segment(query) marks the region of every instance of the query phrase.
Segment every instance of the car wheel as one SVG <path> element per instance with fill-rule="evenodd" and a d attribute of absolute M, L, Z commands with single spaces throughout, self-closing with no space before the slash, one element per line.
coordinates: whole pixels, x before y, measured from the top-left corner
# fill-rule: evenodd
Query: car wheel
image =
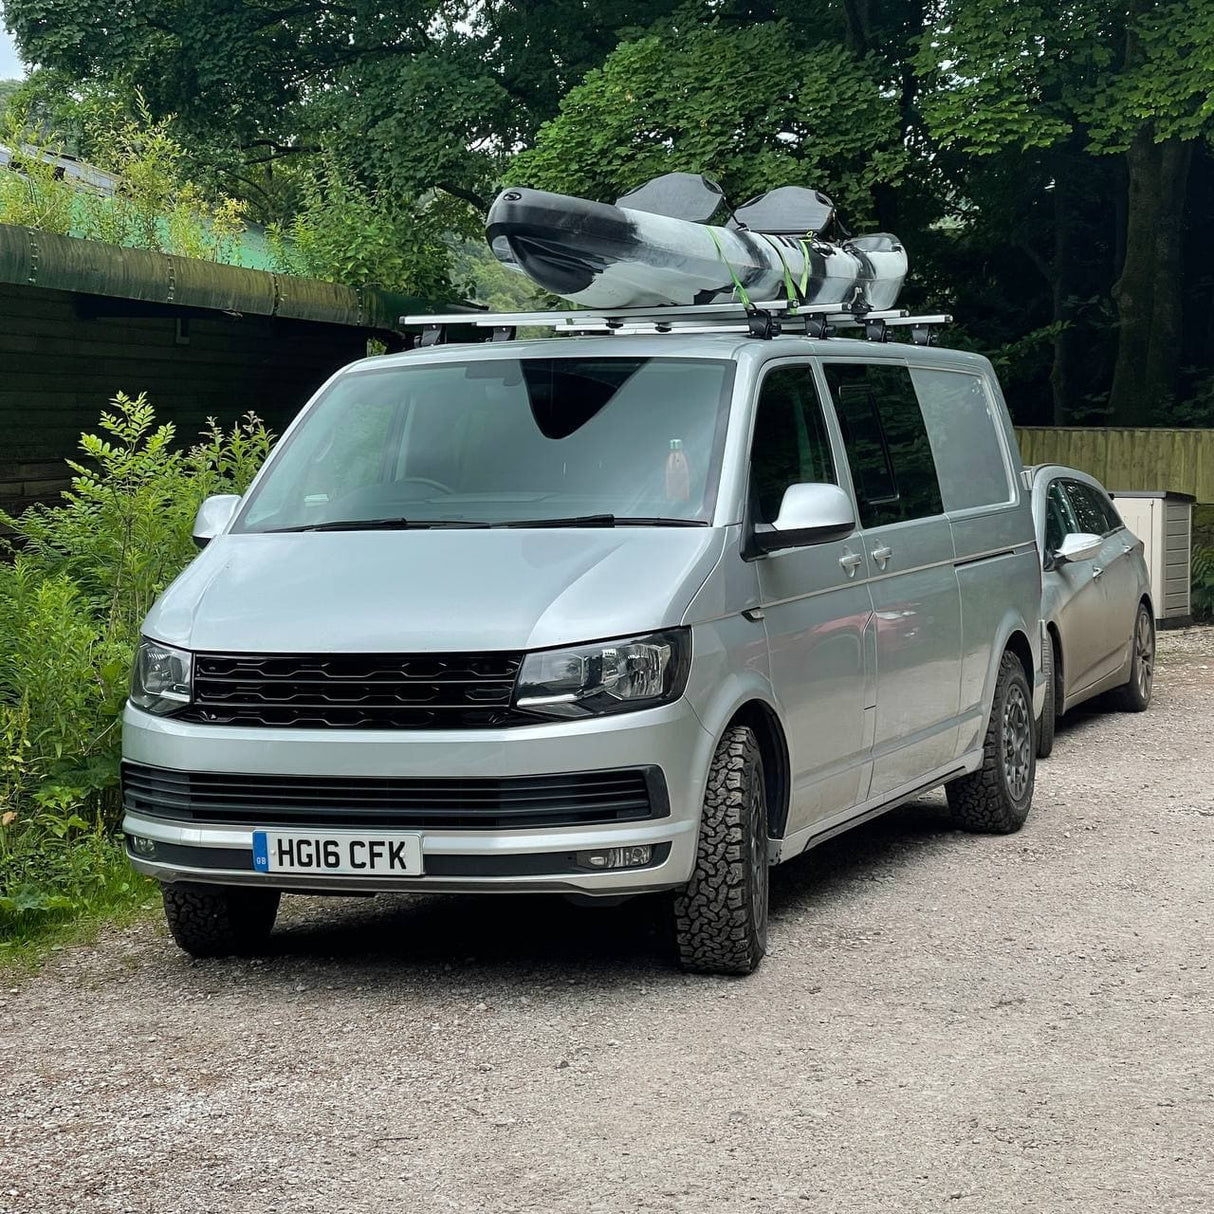
<path fill-rule="evenodd" d="M 1045 687 L 1044 705 L 1037 729 L 1037 758 L 1046 758 L 1051 754 L 1054 742 L 1057 718 L 1058 690 L 1059 672 L 1051 633 L 1047 635 L 1043 652 L 1043 668 L 1042 675 Z"/>
<path fill-rule="evenodd" d="M 1132 655 L 1129 681 L 1117 690 L 1119 705 L 1124 711 L 1141 712 L 1149 706 L 1152 694 L 1155 663 L 1155 636 L 1154 619 L 1146 604 L 1139 604 L 1132 642 Z"/>
<path fill-rule="evenodd" d="M 253 955 L 263 948 L 273 927 L 280 901 L 280 891 L 236 886 L 175 884 L 162 887 L 165 916 L 170 931 L 178 946 L 191 955 L 200 958 Z"/>
<path fill-rule="evenodd" d="M 766 801 L 762 758 L 755 735 L 749 728 L 740 726 L 728 729 L 715 751 L 704 799 L 695 868 L 690 882 L 674 899 L 674 923 L 679 962 L 684 969 L 695 972 L 728 975 L 748 974 L 757 967 L 766 951 L 769 884 Z"/>
<path fill-rule="evenodd" d="M 1022 664 L 1015 654 L 1005 651 L 1001 660 L 983 752 L 982 766 L 976 771 L 951 782 L 945 787 L 952 820 L 960 829 L 985 833 L 1012 833 L 1022 826 L 1030 809 L 1035 779 L 1036 754 L 1031 692 Z"/>

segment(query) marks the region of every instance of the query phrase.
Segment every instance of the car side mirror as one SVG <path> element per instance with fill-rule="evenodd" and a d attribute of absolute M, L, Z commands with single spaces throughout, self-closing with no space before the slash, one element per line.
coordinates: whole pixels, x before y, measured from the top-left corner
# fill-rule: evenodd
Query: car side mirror
<path fill-rule="evenodd" d="M 204 500 L 197 513 L 193 527 L 192 537 L 196 547 L 203 548 L 226 528 L 234 515 L 241 500 L 239 495 L 226 494 L 211 496 Z"/>
<path fill-rule="evenodd" d="M 789 486 L 785 491 L 777 518 L 770 526 L 754 530 L 753 545 L 758 552 L 765 553 L 843 538 L 852 533 L 856 525 L 855 513 L 849 496 L 837 485 L 822 483 L 802 483 Z"/>
<path fill-rule="evenodd" d="M 1102 537 L 1087 533 L 1072 533 L 1067 535 L 1053 554 L 1056 561 L 1061 563 L 1086 561 L 1095 558 L 1100 552 L 1103 545 Z"/>

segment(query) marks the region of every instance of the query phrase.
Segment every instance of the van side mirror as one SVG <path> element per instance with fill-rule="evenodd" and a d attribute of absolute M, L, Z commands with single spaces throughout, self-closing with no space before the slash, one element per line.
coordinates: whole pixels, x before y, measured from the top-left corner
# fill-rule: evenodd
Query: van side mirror
<path fill-rule="evenodd" d="M 192 537 L 196 547 L 203 548 L 227 527 L 235 513 L 241 499 L 239 495 L 212 495 L 204 500 L 197 513 L 193 527 Z"/>
<path fill-rule="evenodd" d="M 856 522 L 854 510 L 849 496 L 837 485 L 822 483 L 793 484 L 786 489 L 777 518 L 769 527 L 756 528 L 753 538 L 753 548 L 762 554 L 784 549 L 844 538 L 855 530 Z"/>
<path fill-rule="evenodd" d="M 1053 554 L 1055 560 L 1060 563 L 1073 562 L 1080 562 L 1093 559 L 1099 554 L 1103 546 L 1103 538 L 1089 533 L 1072 533 L 1067 535 Z"/>

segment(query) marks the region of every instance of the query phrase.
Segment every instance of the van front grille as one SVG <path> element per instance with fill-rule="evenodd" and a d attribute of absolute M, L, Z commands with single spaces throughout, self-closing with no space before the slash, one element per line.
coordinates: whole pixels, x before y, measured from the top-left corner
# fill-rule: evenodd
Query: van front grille
<path fill-rule="evenodd" d="M 668 816 L 669 806 L 664 779 L 655 767 L 539 776 L 488 778 L 398 778 L 324 777 L 177 771 L 128 763 L 122 766 L 123 799 L 126 810 L 162 818 L 250 826 L 354 826 L 492 830 L 604 824 Z"/>
<path fill-rule="evenodd" d="M 535 723 L 535 719 L 512 709 L 514 686 L 523 656 L 513 653 L 413 655 L 238 655 L 201 653 L 194 657 L 194 701 L 178 714 L 178 718 L 208 724 L 282 727 L 368 729 L 459 729 Z"/>

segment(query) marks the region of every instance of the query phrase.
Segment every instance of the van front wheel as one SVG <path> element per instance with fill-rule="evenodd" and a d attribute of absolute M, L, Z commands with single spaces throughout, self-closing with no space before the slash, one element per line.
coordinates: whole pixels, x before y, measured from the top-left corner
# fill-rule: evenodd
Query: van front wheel
<path fill-rule="evenodd" d="M 684 969 L 700 973 L 742 975 L 753 972 L 766 952 L 769 881 L 767 835 L 767 813 L 762 756 L 753 731 L 740 725 L 727 730 L 717 747 L 709 775 L 701 819 L 696 864 L 691 880 L 674 900 L 674 921 L 679 960 Z"/>
<path fill-rule="evenodd" d="M 162 893 L 166 920 L 174 940 L 184 951 L 197 958 L 253 955 L 263 948 L 271 932 L 279 908 L 280 892 L 252 887 L 176 883 L 163 886 Z"/>
<path fill-rule="evenodd" d="M 1020 829 L 1029 813 L 1035 780 L 1036 754 L 1032 709 L 1032 694 L 1022 664 L 1015 654 L 1005 651 L 1001 660 L 984 747 L 982 766 L 974 772 L 950 782 L 946 787 L 948 806 L 954 823 L 963 830 L 983 833 L 1011 833 Z"/>

